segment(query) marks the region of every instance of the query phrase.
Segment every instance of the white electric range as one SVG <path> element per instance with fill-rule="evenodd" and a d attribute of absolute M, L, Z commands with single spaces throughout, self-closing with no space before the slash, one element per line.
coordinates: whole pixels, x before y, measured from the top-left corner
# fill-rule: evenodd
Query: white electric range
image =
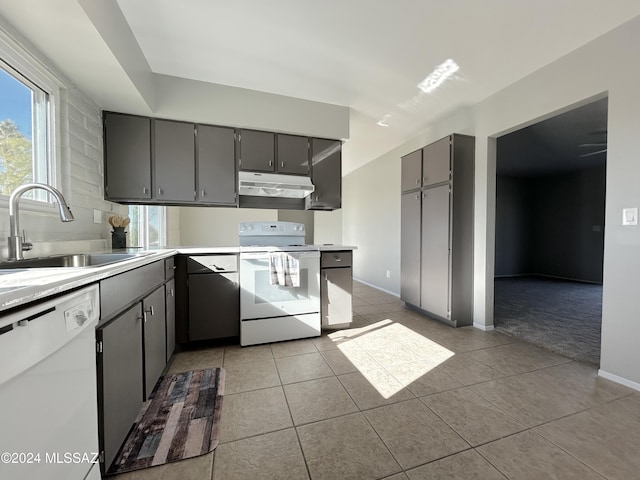
<path fill-rule="evenodd" d="M 305 229 L 303 224 L 288 222 L 247 222 L 239 224 L 238 228 L 240 251 L 240 345 L 244 346 L 309 337 L 319 336 L 321 329 L 320 306 L 320 253 L 318 248 L 310 245 L 304 245 Z M 274 256 L 283 256 L 295 259 L 293 263 L 297 268 L 294 274 L 300 279 L 293 285 L 281 285 L 274 281 Z"/>

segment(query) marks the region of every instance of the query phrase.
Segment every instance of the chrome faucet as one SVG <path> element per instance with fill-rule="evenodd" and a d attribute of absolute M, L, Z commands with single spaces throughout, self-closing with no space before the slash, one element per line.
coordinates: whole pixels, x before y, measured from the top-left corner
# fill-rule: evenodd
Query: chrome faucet
<path fill-rule="evenodd" d="M 36 183 L 25 184 L 18 187 L 11 193 L 9 201 L 9 217 L 10 235 L 8 238 L 8 261 L 24 259 L 23 251 L 30 249 L 30 245 L 25 243 L 19 233 L 19 200 L 26 191 L 33 189 L 41 189 L 47 191 L 55 198 L 58 203 L 60 218 L 62 222 L 69 222 L 75 219 L 61 192 L 49 185 Z"/>

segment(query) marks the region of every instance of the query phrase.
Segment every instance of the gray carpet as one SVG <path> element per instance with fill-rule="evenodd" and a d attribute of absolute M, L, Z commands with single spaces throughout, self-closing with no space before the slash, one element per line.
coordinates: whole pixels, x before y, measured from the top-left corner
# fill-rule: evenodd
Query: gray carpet
<path fill-rule="evenodd" d="M 503 332 L 574 359 L 600 365 L 600 351 L 602 304 L 602 285 L 561 280 L 544 277 L 527 276 L 525 277 L 495 278 L 495 305 L 494 322 L 496 329 Z"/>

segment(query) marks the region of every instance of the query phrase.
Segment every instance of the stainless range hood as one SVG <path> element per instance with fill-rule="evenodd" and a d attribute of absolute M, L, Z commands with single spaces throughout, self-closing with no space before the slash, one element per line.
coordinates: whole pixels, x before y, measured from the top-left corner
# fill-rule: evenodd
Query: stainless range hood
<path fill-rule="evenodd" d="M 238 171 L 239 187 L 239 195 L 244 196 L 253 196 L 279 198 L 291 198 L 300 199 L 305 197 L 312 193 L 315 189 L 309 177 L 303 176 L 276 174 L 268 173 L 248 172 Z"/>

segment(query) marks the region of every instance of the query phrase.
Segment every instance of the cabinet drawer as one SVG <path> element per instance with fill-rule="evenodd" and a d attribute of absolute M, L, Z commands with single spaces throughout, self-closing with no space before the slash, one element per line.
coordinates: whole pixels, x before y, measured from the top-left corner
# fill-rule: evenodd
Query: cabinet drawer
<path fill-rule="evenodd" d="M 165 262 L 165 280 L 167 280 L 171 279 L 175 277 L 175 269 L 176 269 L 174 257 L 169 258 L 165 259 L 164 264 Z"/>
<path fill-rule="evenodd" d="M 321 268 L 344 267 L 348 267 L 352 266 L 352 251 L 336 251 L 334 252 L 322 252 L 321 257 Z"/>
<path fill-rule="evenodd" d="M 158 261 L 144 266 L 106 279 L 100 282 L 100 292 L 101 320 L 103 320 L 125 307 L 130 305 L 134 301 L 139 299 L 164 281 L 165 267 L 163 261 Z"/>
<path fill-rule="evenodd" d="M 189 256 L 187 263 L 187 273 L 208 273 L 215 272 L 219 273 L 228 272 L 236 272 L 238 269 L 238 264 L 237 255 L 201 255 L 197 256 Z"/>

